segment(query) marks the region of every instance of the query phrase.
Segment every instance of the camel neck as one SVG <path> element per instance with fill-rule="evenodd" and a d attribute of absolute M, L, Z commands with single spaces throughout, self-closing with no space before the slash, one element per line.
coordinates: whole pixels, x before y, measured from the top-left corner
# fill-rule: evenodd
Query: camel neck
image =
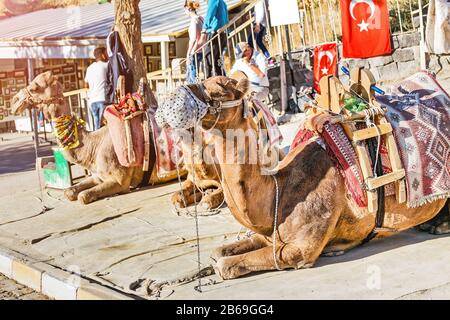
<path fill-rule="evenodd" d="M 246 161 L 242 161 L 242 153 L 236 150 L 231 153 L 233 159 L 225 159 L 225 161 L 219 161 L 223 179 L 223 187 L 226 200 L 229 207 L 234 217 L 243 225 L 247 228 L 253 231 L 261 234 L 270 235 L 273 230 L 273 226 L 275 199 L 275 183 L 273 177 L 264 173 L 264 169 L 260 164 L 259 157 L 255 164 L 248 163 L 248 157 L 244 157 Z M 250 133 L 256 131 L 250 120 L 240 119 L 237 126 L 232 128 Z M 230 144 L 235 144 L 235 139 L 224 138 L 220 146 L 216 144 L 216 155 L 218 147 L 222 149 L 227 158 L 230 153 Z M 255 148 L 256 145 L 249 147 L 249 140 L 245 138 L 245 151 L 251 152 L 250 148 Z M 222 136 L 227 137 L 224 131 Z"/>
<path fill-rule="evenodd" d="M 63 150 L 63 153 L 66 160 L 72 163 L 80 165 L 86 168 L 91 169 L 93 157 L 95 156 L 95 145 L 97 144 L 95 141 L 98 134 L 94 132 L 92 133 L 88 132 L 83 125 L 80 124 L 77 119 L 72 119 L 73 124 L 77 129 L 77 138 L 76 146 Z M 72 117 L 70 109 L 64 102 L 64 106 L 56 108 L 56 110 L 62 110 L 61 114 L 56 117 L 56 123 L 61 119 Z M 58 141 L 59 145 L 65 145 L 66 141 L 62 141 L 61 135 L 53 133 Z"/>

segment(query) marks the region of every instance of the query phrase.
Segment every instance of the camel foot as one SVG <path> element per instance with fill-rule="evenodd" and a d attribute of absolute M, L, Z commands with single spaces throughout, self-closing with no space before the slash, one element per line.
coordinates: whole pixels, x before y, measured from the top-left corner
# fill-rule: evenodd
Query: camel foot
<path fill-rule="evenodd" d="M 69 188 L 64 191 L 64 196 L 70 201 L 76 201 L 78 198 L 78 192 L 73 188 Z"/>
<path fill-rule="evenodd" d="M 239 268 L 232 268 L 228 262 L 227 261 L 228 257 L 221 257 L 213 266 L 216 275 L 218 275 L 221 279 L 225 280 L 229 280 L 237 278 L 242 274 L 238 272 Z"/>
<path fill-rule="evenodd" d="M 178 192 L 174 193 L 171 199 L 172 204 L 176 207 L 179 208 L 186 208 L 186 206 L 183 200 L 183 196 L 182 196 L 181 192 Z"/>
<path fill-rule="evenodd" d="M 216 209 L 223 203 L 224 197 L 223 193 L 216 193 L 212 194 L 207 194 L 207 195 L 203 197 L 202 201 L 200 203 L 201 207 L 207 210 Z"/>
<path fill-rule="evenodd" d="M 86 205 L 91 203 L 97 200 L 96 199 L 96 198 L 91 195 L 87 192 L 83 192 L 78 195 L 78 199 L 81 204 Z"/>
<path fill-rule="evenodd" d="M 425 232 L 427 232 L 434 235 L 438 235 L 449 234 L 450 232 L 450 216 L 449 207 L 450 205 L 448 201 L 447 204 L 436 217 L 429 221 L 425 223 L 418 226 L 418 230 Z"/>
<path fill-rule="evenodd" d="M 334 257 L 341 256 L 345 254 L 345 251 L 337 251 L 333 252 L 327 252 L 320 255 L 323 257 Z"/>

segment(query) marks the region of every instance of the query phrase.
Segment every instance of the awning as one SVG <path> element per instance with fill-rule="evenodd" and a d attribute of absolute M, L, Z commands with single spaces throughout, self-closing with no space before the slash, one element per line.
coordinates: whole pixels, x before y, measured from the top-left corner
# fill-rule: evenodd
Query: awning
<path fill-rule="evenodd" d="M 115 16 L 113 3 L 106 4 L 42 10 L 0 21 L 0 59 L 23 58 L 53 58 L 57 59 L 64 58 L 90 58 L 93 50 L 96 46 L 103 44 L 111 29 Z M 142 34 L 144 43 L 150 42 L 171 41 L 188 31 L 189 19 L 185 14 L 183 7 L 185 0 L 142 0 L 140 6 L 142 21 Z M 225 0 L 230 10 L 241 4 L 242 0 Z M 200 14 L 204 15 L 207 9 L 206 0 L 201 0 Z"/>

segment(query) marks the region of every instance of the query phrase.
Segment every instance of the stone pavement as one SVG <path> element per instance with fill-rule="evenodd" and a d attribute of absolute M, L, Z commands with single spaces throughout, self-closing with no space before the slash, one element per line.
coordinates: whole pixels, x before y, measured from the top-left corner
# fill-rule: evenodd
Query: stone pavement
<path fill-rule="evenodd" d="M 32 290 L 22 285 L 21 285 L 14 281 L 7 278 L 0 273 L 0 300 L 48 300 L 47 297 Z"/>

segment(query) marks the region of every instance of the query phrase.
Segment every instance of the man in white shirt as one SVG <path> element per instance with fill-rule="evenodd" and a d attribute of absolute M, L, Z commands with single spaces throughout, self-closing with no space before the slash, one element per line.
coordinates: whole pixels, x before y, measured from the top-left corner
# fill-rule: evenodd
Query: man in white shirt
<path fill-rule="evenodd" d="M 105 108 L 106 100 L 107 73 L 108 67 L 108 57 L 106 48 L 100 47 L 95 49 L 94 54 L 96 61 L 87 68 L 85 79 L 85 88 L 89 89 L 89 94 L 88 94 L 90 105 L 90 109 L 94 119 L 94 130 L 97 130 L 101 128 L 103 112 Z"/>
<path fill-rule="evenodd" d="M 251 90 L 254 94 L 255 98 L 261 101 L 265 100 L 268 96 L 269 92 L 269 80 L 267 76 L 267 61 L 264 55 L 255 50 L 247 43 L 243 42 L 237 44 L 236 49 L 236 60 L 230 73 L 232 74 L 238 71 L 243 72 L 249 79 L 251 86 Z"/>

